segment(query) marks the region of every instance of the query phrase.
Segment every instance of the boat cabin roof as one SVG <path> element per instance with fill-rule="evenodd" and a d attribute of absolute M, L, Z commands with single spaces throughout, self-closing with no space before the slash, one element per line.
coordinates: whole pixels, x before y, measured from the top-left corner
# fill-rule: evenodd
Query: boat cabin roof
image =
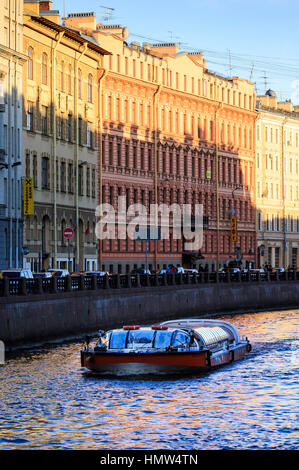
<path fill-rule="evenodd" d="M 209 327 L 189 328 L 171 327 L 159 325 L 158 326 L 148 327 L 130 326 L 108 331 L 100 339 L 98 344 L 104 345 L 109 349 L 165 349 L 171 346 L 175 348 L 190 346 L 197 346 L 198 343 L 201 348 L 208 349 L 230 339 L 228 332 L 218 326 Z M 197 343 L 193 340 L 196 339 Z"/>

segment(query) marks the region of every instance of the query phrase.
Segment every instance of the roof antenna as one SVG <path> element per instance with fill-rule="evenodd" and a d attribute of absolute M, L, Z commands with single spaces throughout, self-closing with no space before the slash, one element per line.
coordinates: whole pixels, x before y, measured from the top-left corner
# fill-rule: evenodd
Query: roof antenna
<path fill-rule="evenodd" d="M 181 37 L 176 37 L 177 40 L 178 38 L 178 49 L 181 50 L 181 46 L 182 42 L 181 41 Z"/>
<path fill-rule="evenodd" d="M 264 72 L 264 76 L 260 77 L 264 79 L 265 89 L 265 94 L 267 90 L 267 76 L 265 70 Z"/>
<path fill-rule="evenodd" d="M 115 10 L 114 8 L 101 5 L 100 7 L 106 9 L 106 15 L 105 19 L 107 20 L 107 24 L 109 24 L 109 20 L 113 13 L 111 13 Z"/>

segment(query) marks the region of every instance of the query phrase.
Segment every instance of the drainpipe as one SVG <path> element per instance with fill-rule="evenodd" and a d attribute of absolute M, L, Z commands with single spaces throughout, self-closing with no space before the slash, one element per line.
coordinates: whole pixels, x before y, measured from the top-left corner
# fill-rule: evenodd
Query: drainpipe
<path fill-rule="evenodd" d="M 103 120 L 102 122 L 103 114 L 103 107 L 102 92 L 102 88 L 103 80 L 107 74 L 107 69 L 102 69 L 103 72 L 98 82 L 99 86 L 98 91 L 98 111 L 99 115 L 98 128 L 99 141 L 98 146 L 99 144 L 99 160 L 98 164 L 99 172 L 99 190 L 98 195 L 99 193 L 98 202 L 101 207 L 103 201 L 103 186 L 102 182 L 103 178 L 102 176 L 103 170 L 102 166 L 103 164 L 102 140 L 103 129 Z M 98 269 L 101 270 L 102 268 L 102 239 L 98 239 L 98 263 L 99 265 Z"/>
<path fill-rule="evenodd" d="M 257 269 L 258 265 L 258 220 L 257 199 L 257 186 L 256 182 L 257 176 L 257 163 L 256 142 L 256 135 L 257 123 L 260 118 L 260 114 L 257 114 L 254 121 L 253 145 L 254 151 L 254 193 L 255 215 L 255 234 L 256 238 L 255 245 L 255 266 Z"/>
<path fill-rule="evenodd" d="M 76 122 L 76 132 L 75 155 L 75 163 L 76 179 L 75 196 L 76 218 L 76 266 L 75 268 L 77 272 L 79 269 L 79 253 L 80 241 L 79 236 L 80 238 L 79 229 L 79 207 L 78 194 L 79 186 L 78 188 L 79 174 L 78 176 L 79 168 L 78 162 L 79 146 L 79 137 L 78 132 L 79 128 L 78 123 L 78 65 L 83 56 L 86 52 L 88 47 L 88 43 L 86 41 L 84 44 L 84 48 L 79 57 L 75 59 L 76 63 L 75 72 L 75 102 L 74 111 Z"/>
<path fill-rule="evenodd" d="M 158 226 L 158 165 L 157 144 L 157 140 L 158 142 L 157 135 L 157 99 L 161 92 L 162 88 L 161 84 L 159 84 L 153 96 L 153 113 L 154 143 L 154 181 L 155 203 L 155 228 L 159 227 Z M 155 267 L 155 271 L 157 268 L 157 240 L 154 240 L 154 253 L 155 261 L 154 259 Z"/>
<path fill-rule="evenodd" d="M 54 263 L 53 267 L 56 268 L 57 266 L 57 196 L 57 184 L 56 161 L 57 157 L 56 152 L 56 103 L 55 95 L 56 87 L 56 50 L 64 35 L 64 31 L 57 33 L 55 38 L 56 42 L 55 46 L 52 49 L 52 105 L 53 113 L 52 117 L 53 135 L 53 196 L 54 212 L 53 216 L 54 232 Z"/>
<path fill-rule="evenodd" d="M 216 231 L 217 239 L 217 251 L 216 268 L 216 272 L 220 271 L 219 270 L 219 249 L 220 221 L 219 200 L 219 175 L 218 154 L 218 138 L 217 117 L 218 112 L 222 107 L 222 103 L 220 102 L 215 112 L 215 149 L 216 171 L 216 209 L 217 227 Z"/>

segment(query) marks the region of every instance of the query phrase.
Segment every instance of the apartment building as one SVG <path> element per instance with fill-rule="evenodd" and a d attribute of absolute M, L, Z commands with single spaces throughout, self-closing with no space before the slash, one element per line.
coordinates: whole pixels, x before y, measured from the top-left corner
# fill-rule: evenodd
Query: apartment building
<path fill-rule="evenodd" d="M 97 202 L 97 133 L 98 111 L 98 73 L 102 66 L 103 56 L 107 52 L 90 37 L 59 25 L 59 11 L 52 9 L 52 1 L 24 0 L 24 13 L 23 46 L 27 61 L 23 69 L 23 88 L 24 96 L 23 119 L 23 165 L 24 177 L 33 178 L 34 207 L 33 214 L 24 216 L 24 244 L 27 253 L 23 262 L 34 270 L 69 267 L 71 271 L 97 269 L 97 257 L 95 229 L 96 221 L 95 213 Z M 69 243 L 64 236 L 64 228 L 71 228 L 74 234 Z"/>
<path fill-rule="evenodd" d="M 111 271 L 125 272 L 145 264 L 146 254 L 150 268 L 158 268 L 168 264 L 191 266 L 206 265 L 214 269 L 237 259 L 245 264 L 256 259 L 255 209 L 254 205 L 255 191 L 254 175 L 255 171 L 255 95 L 252 83 L 238 77 L 226 78 L 208 70 L 202 52 L 190 53 L 179 51 L 177 44 L 128 43 L 129 29 L 120 25 L 105 25 L 96 22 L 95 14 L 75 13 L 63 19 L 63 24 L 88 34 L 112 54 L 103 58 L 103 71 L 100 81 L 101 110 L 99 126 L 99 201 L 112 204 L 116 209 L 118 196 L 126 196 L 127 205 L 141 203 L 147 207 L 153 203 L 170 205 L 174 203 L 182 204 L 202 204 L 204 213 L 204 231 L 202 248 L 194 252 L 187 252 L 183 238 L 178 240 L 171 236 L 157 242 L 151 241 L 146 245 L 145 241 L 110 239 L 99 242 L 99 260 L 102 268 Z M 230 217 L 234 210 L 237 217 L 237 241 L 231 240 Z"/>
<path fill-rule="evenodd" d="M 260 266 L 268 264 L 274 267 L 281 267 L 298 266 L 299 238 L 299 106 L 293 106 L 292 101 L 279 102 L 274 90 L 268 90 L 265 95 L 257 97 L 257 110 L 259 115 L 256 125 L 256 168 L 257 190 L 256 194 L 257 222 L 258 262 Z"/>

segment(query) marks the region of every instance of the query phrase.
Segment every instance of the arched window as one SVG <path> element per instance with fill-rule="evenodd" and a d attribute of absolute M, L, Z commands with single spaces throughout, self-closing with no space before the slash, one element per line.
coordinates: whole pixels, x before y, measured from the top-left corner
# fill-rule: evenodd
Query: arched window
<path fill-rule="evenodd" d="M 44 53 L 42 55 L 42 75 L 41 80 L 42 78 L 42 84 L 47 85 L 48 83 L 48 79 L 47 81 L 48 75 L 47 70 L 48 60 L 47 55 L 48 54 Z"/>
<path fill-rule="evenodd" d="M 89 73 L 88 78 L 87 90 L 88 102 L 90 102 L 91 104 L 92 100 L 92 82 L 93 78 L 91 73 L 90 75 Z"/>
<path fill-rule="evenodd" d="M 80 68 L 78 71 L 78 98 L 81 99 L 82 97 L 82 73 Z"/>
<path fill-rule="evenodd" d="M 27 50 L 27 58 L 28 56 L 27 63 L 27 78 L 31 80 L 33 80 L 33 48 L 31 47 L 30 46 Z"/>

